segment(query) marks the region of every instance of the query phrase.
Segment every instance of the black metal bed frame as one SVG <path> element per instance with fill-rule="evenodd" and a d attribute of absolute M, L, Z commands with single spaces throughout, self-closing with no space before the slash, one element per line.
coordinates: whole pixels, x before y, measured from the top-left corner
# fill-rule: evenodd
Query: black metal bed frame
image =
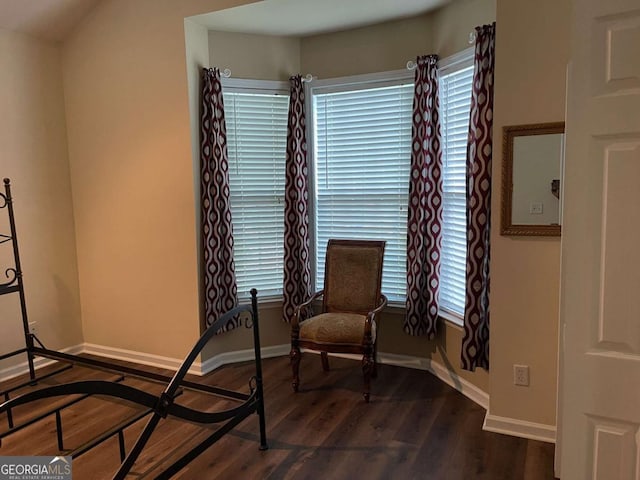
<path fill-rule="evenodd" d="M 0 392 L 5 401 L 0 406 L 0 413 L 6 412 L 9 430 L 0 433 L 0 447 L 2 439 L 50 415 L 55 415 L 58 449 L 65 452 L 61 411 L 66 408 L 92 395 L 101 395 L 121 399 L 134 404 L 145 407 L 84 444 L 65 453 L 73 458 L 77 458 L 111 437 L 118 436 L 121 464 L 113 479 L 124 479 L 131 469 L 160 421 L 168 416 L 205 425 L 220 423 L 220 427 L 158 475 L 158 479 L 170 478 L 255 411 L 259 415 L 260 450 L 267 449 L 257 301 L 257 290 L 251 289 L 251 304 L 239 306 L 227 312 L 205 330 L 177 371 L 172 377 L 98 359 L 69 354 L 47 349 L 29 328 L 11 192 L 9 178 L 4 178 L 5 193 L 0 193 L 0 209 L 7 208 L 10 226 L 10 235 L 0 234 L 0 244 L 12 241 L 15 266 L 4 270 L 8 281 L 0 284 L 0 296 L 13 293 L 19 293 L 25 347 L 0 356 L 0 360 L 26 353 L 29 371 L 29 380 Z M 187 372 L 208 341 L 232 318 L 247 315 L 246 327 L 253 329 L 255 364 L 255 374 L 249 381 L 249 394 L 193 382 L 185 379 Z M 66 383 L 43 388 L 11 398 L 13 392 L 72 368 L 74 364 L 92 367 L 121 374 L 115 381 L 93 380 Z M 238 406 L 227 410 L 212 412 L 192 409 L 174 402 L 184 389 L 218 396 L 239 402 Z M 79 394 L 79 396 L 16 426 L 11 412 L 14 407 L 45 398 Z M 122 384 L 126 374 L 150 381 L 166 383 L 161 395 L 153 395 L 140 389 Z M 150 415 L 150 418 L 127 455 L 124 440 L 124 429 Z M 34 360 L 36 356 L 68 364 L 40 377 L 36 375 Z"/>

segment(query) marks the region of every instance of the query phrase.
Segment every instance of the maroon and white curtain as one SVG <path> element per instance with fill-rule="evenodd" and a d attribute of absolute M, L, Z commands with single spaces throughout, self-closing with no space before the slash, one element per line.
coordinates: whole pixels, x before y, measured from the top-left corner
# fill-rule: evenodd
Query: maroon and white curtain
<path fill-rule="evenodd" d="M 307 300 L 311 294 L 311 275 L 309 249 L 308 178 L 307 148 L 305 122 L 305 96 L 303 83 L 300 74 L 290 78 L 290 98 L 288 120 L 286 162 L 284 227 L 284 269 L 283 292 L 283 319 L 288 322 L 293 314 L 295 306 Z"/>
<path fill-rule="evenodd" d="M 210 325 L 220 316 L 237 305 L 237 290 L 233 250 L 234 246 L 230 199 L 226 130 L 221 80 L 219 69 L 212 68 L 203 70 L 201 133 L 201 230 L 203 246 L 203 267 L 204 311 L 206 326 Z M 230 330 L 238 326 L 238 318 L 229 321 L 220 331 Z"/>
<path fill-rule="evenodd" d="M 490 248 L 492 139 L 494 80 L 495 24 L 476 27 L 475 55 L 467 157 L 467 256 L 466 281 L 466 300 L 464 320 L 464 331 L 461 356 L 462 368 L 473 371 L 478 367 L 489 369 L 489 289 L 490 279 L 489 270 Z"/>
<path fill-rule="evenodd" d="M 406 317 L 403 330 L 410 335 L 425 335 L 432 339 L 436 333 L 439 304 L 438 300 L 442 235 L 442 169 L 441 130 L 439 114 L 437 55 L 417 57 L 413 106 L 412 144 L 408 211 L 407 250 L 407 282 Z"/>

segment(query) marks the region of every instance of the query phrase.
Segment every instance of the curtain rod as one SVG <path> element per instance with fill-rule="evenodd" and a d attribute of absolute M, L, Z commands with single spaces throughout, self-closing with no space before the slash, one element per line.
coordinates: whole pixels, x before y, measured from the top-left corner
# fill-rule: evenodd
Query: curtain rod
<path fill-rule="evenodd" d="M 222 77 L 226 78 L 230 78 L 232 76 L 232 72 L 229 68 L 225 68 L 225 69 L 220 71 Z M 310 82 L 316 79 L 313 75 L 309 73 L 306 76 L 302 77 L 302 82 Z"/>
<path fill-rule="evenodd" d="M 417 64 L 414 60 L 409 60 L 406 64 L 406 69 L 409 70 L 414 70 L 417 68 Z M 473 30 L 469 33 L 468 38 L 468 44 L 472 45 L 475 42 L 476 36 L 475 30 Z"/>

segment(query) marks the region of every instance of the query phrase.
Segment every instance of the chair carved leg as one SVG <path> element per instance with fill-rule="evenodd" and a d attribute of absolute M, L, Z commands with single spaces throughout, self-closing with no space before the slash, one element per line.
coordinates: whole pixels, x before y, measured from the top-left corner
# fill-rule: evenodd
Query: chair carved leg
<path fill-rule="evenodd" d="M 362 366 L 364 381 L 364 388 L 363 395 L 366 403 L 369 403 L 370 399 L 370 386 L 372 374 L 374 363 L 372 355 L 369 353 L 364 353 L 362 361 Z"/>
<path fill-rule="evenodd" d="M 378 365 L 377 358 L 377 341 L 373 346 L 373 364 L 371 377 L 375 379 L 376 378 L 378 373 L 377 370 Z"/>
<path fill-rule="evenodd" d="M 294 392 L 298 392 L 299 386 L 299 367 L 301 355 L 299 347 L 292 347 L 290 354 L 290 360 L 292 368 L 293 377 L 292 382 L 292 387 Z"/>
<path fill-rule="evenodd" d="M 330 371 L 328 356 L 327 352 L 322 351 L 321 354 L 321 359 L 322 363 L 323 371 L 327 372 Z"/>

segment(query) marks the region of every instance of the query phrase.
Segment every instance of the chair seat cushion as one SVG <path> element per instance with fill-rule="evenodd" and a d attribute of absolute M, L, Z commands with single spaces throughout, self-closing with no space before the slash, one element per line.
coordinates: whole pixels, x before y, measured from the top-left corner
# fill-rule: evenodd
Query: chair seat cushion
<path fill-rule="evenodd" d="M 300 339 L 329 345 L 333 344 L 361 346 L 363 343 L 366 319 L 365 315 L 347 313 L 325 313 L 312 317 L 301 323 L 300 328 Z M 376 325 L 374 320 L 372 326 L 372 343 L 375 343 L 376 333 Z"/>

